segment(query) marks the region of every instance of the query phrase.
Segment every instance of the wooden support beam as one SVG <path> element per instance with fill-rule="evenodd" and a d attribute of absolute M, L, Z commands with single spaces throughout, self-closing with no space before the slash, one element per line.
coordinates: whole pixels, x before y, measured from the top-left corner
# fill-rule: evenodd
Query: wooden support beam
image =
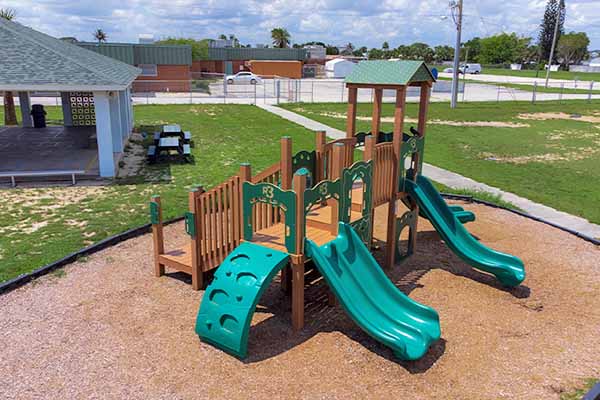
<path fill-rule="evenodd" d="M 326 131 L 316 131 L 316 143 L 315 147 L 316 151 L 316 162 L 317 168 L 316 175 L 314 178 L 314 184 L 315 184 L 325 179 L 325 163 L 324 159 L 325 155 L 326 135 Z"/>
<path fill-rule="evenodd" d="M 374 136 L 367 136 L 365 139 L 365 146 L 363 156 L 364 161 L 369 161 L 373 160 L 373 175 L 371 180 L 372 184 L 371 190 L 373 194 L 375 185 L 378 184 L 375 180 L 377 175 L 375 173 L 375 168 L 377 167 L 376 152 L 375 146 L 377 142 L 377 138 Z M 369 234 L 369 240 L 368 247 L 371 248 L 373 240 L 373 227 L 375 215 L 374 203 L 372 199 L 371 204 L 370 216 L 371 228 Z"/>
<path fill-rule="evenodd" d="M 358 89 L 355 87 L 348 87 L 348 107 L 347 114 L 346 137 L 351 138 L 355 136 L 356 130 L 356 119 L 357 97 L 357 93 Z"/>
<path fill-rule="evenodd" d="M 406 96 L 406 87 L 401 87 L 396 92 L 396 98 L 394 116 L 393 139 L 394 158 L 392 178 L 392 182 L 393 188 L 391 198 L 388 204 L 387 231 L 385 261 L 385 267 L 389 268 L 393 267 L 395 260 L 395 250 L 397 245 L 396 228 L 396 207 L 399 177 L 398 175 L 401 152 L 403 130 Z"/>
<path fill-rule="evenodd" d="M 381 113 L 383 89 L 379 88 L 374 89 L 373 109 L 371 129 L 372 134 L 376 137 L 378 136 L 380 129 L 381 117 Z"/>
<path fill-rule="evenodd" d="M 281 143 L 281 157 L 280 161 L 281 169 L 281 189 L 287 190 L 291 189 L 292 177 L 292 140 L 290 136 L 286 136 L 281 138 L 280 145 Z"/>
<path fill-rule="evenodd" d="M 189 207 L 189 211 L 194 215 L 195 235 L 191 237 L 191 264 L 192 286 L 192 290 L 200 290 L 204 284 L 202 267 L 200 253 L 200 240 L 198 236 L 200 231 L 199 229 L 200 221 L 199 221 L 201 213 L 199 211 L 197 206 L 199 197 L 204 190 L 200 188 L 195 188 L 190 191 L 188 197 Z"/>
<path fill-rule="evenodd" d="M 304 192 L 306 188 L 307 180 L 307 176 L 302 174 L 296 174 L 293 179 L 293 186 L 296 193 L 296 252 L 292 257 L 292 325 L 295 330 L 299 330 L 303 328 L 304 324 L 304 275 L 305 271 L 304 262 L 305 221 L 304 206 Z"/>
<path fill-rule="evenodd" d="M 155 276 L 159 277 L 165 274 L 165 268 L 164 264 L 160 263 L 159 259 L 160 255 L 164 254 L 164 242 L 163 231 L 162 212 L 161 201 L 160 196 L 153 196 L 151 199 L 152 202 L 157 204 L 158 214 L 158 224 L 152 224 L 153 248 L 154 252 Z"/>
<path fill-rule="evenodd" d="M 292 140 L 290 136 L 281 137 L 280 145 L 281 149 L 281 158 L 280 162 L 281 172 L 281 189 L 288 190 L 292 188 L 292 180 L 293 176 L 292 171 Z M 291 268 L 288 265 L 281 270 L 281 288 L 285 293 L 289 293 L 291 286 Z M 283 212 L 280 208 L 273 211 L 281 213 L 281 220 L 283 220 Z"/>
<path fill-rule="evenodd" d="M 342 143 L 336 143 L 333 145 L 332 158 L 332 171 L 330 179 L 332 181 L 337 179 L 341 177 L 344 166 L 344 155 L 345 145 Z M 337 235 L 338 231 L 338 221 L 340 202 L 338 201 L 331 201 L 331 220 L 330 231 L 333 235 Z"/>

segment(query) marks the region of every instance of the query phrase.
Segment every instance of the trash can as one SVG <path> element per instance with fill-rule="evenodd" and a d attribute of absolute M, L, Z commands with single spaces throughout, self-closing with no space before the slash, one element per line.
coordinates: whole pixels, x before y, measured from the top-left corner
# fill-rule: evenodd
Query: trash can
<path fill-rule="evenodd" d="M 42 128 L 46 127 L 46 117 L 45 119 L 46 113 L 42 104 L 35 104 L 33 105 L 32 106 L 31 113 L 33 120 L 33 124 L 35 128 Z"/>

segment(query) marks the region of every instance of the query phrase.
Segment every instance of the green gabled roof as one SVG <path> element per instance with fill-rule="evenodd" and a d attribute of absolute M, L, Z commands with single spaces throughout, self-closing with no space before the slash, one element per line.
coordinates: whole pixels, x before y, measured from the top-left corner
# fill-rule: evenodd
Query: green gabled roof
<path fill-rule="evenodd" d="M 135 67 L 82 48 L 34 30 L 18 23 L 0 18 L 0 90 L 16 90 L 29 91 L 42 90 L 65 91 L 123 90 L 128 87 L 141 71 Z"/>
<path fill-rule="evenodd" d="M 374 60 L 372 61 L 361 61 L 345 79 L 346 83 L 356 84 L 405 85 L 416 82 L 436 81 L 435 79 L 423 61 L 398 61 Z"/>

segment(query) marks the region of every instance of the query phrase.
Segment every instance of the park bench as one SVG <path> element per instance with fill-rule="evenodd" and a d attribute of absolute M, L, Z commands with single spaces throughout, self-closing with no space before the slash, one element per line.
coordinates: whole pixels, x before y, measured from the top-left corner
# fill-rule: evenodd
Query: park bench
<path fill-rule="evenodd" d="M 25 177 L 48 176 L 58 176 L 69 175 L 71 176 L 73 185 L 76 184 L 76 180 L 75 176 L 84 174 L 86 172 L 83 170 L 41 170 L 37 171 L 20 171 L 4 172 L 0 172 L 0 177 L 10 177 L 13 188 L 16 186 L 16 177 Z"/>

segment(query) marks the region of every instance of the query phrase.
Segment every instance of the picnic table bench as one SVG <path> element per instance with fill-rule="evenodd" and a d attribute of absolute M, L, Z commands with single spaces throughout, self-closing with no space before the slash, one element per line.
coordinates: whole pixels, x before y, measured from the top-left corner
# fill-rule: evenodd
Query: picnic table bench
<path fill-rule="evenodd" d="M 74 186 L 76 183 L 75 175 L 82 175 L 86 172 L 83 170 L 37 170 L 33 171 L 20 171 L 0 172 L 0 177 L 10 177 L 13 188 L 16 186 L 16 177 L 24 177 L 47 176 L 66 176 L 70 175 Z"/>
<path fill-rule="evenodd" d="M 191 138 L 191 132 L 187 131 L 182 131 L 180 125 L 164 125 L 161 132 L 154 132 L 154 145 L 149 146 L 147 153 L 148 161 L 151 163 L 156 162 L 163 152 L 169 153 L 172 150 L 176 150 L 179 154 L 183 156 L 186 161 L 191 157 L 191 148 L 190 144 Z"/>

